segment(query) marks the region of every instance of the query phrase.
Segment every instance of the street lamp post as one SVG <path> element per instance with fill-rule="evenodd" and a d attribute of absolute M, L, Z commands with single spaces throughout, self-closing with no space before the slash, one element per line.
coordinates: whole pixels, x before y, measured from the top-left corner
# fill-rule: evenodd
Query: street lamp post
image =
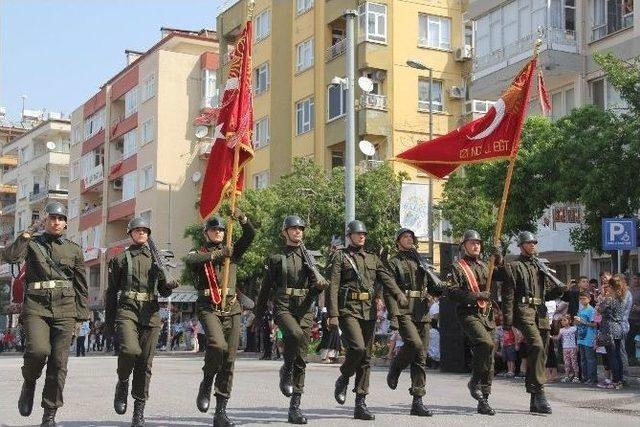
<path fill-rule="evenodd" d="M 357 11 L 353 10 L 345 10 L 343 16 L 346 21 L 346 85 L 347 89 L 346 98 L 345 155 L 345 230 L 348 223 L 355 219 L 355 110 L 355 33 L 356 29 L 355 24 L 355 20 L 357 16 Z"/>
<path fill-rule="evenodd" d="M 415 59 L 410 59 L 406 61 L 407 66 L 420 70 L 428 70 L 429 82 L 428 96 L 429 98 L 429 140 L 433 140 L 433 111 L 432 98 L 433 76 L 433 68 L 429 67 L 419 60 Z M 431 263 L 435 262 L 434 255 L 433 219 L 433 181 L 430 175 L 428 181 L 428 192 L 429 190 L 428 199 L 428 228 L 429 250 L 429 254 L 431 257 Z"/>
<path fill-rule="evenodd" d="M 168 221 L 168 234 L 167 243 L 168 249 L 172 249 L 171 242 L 172 244 L 172 210 L 173 206 L 172 201 L 172 194 L 173 184 L 165 182 L 160 180 L 156 180 L 156 184 L 164 185 L 168 186 L 169 192 L 169 198 Z M 167 297 L 167 308 L 168 312 L 167 323 L 167 343 L 170 347 L 171 339 L 172 339 L 171 332 L 172 308 L 171 295 Z"/>

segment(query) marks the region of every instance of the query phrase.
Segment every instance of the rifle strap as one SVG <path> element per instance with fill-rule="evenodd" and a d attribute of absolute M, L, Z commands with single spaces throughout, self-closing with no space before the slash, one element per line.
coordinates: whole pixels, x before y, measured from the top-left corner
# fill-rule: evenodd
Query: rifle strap
<path fill-rule="evenodd" d="M 35 245 L 38 249 L 45 260 L 54 271 L 61 276 L 66 280 L 72 280 L 67 275 L 67 274 L 63 272 L 59 264 L 52 259 L 49 255 L 41 240 L 43 238 L 40 236 L 34 240 Z"/>
<path fill-rule="evenodd" d="M 363 283 L 362 277 L 357 267 L 355 262 L 351 256 L 345 251 L 343 251 L 343 254 L 353 269 L 357 277 L 360 287 L 362 287 Z"/>

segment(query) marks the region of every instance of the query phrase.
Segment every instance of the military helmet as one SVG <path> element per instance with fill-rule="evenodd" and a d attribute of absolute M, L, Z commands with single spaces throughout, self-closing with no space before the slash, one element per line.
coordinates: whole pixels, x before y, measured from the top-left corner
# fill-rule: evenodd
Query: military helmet
<path fill-rule="evenodd" d="M 62 216 L 67 220 L 67 211 L 65 206 L 59 202 L 51 202 L 46 205 L 44 210 L 47 215 L 52 215 L 50 214 Z"/>
<path fill-rule="evenodd" d="M 395 234 L 395 242 L 399 242 L 398 241 L 403 234 L 408 232 L 409 233 L 411 234 L 413 239 L 415 240 L 415 235 L 414 231 L 410 229 L 405 227 L 402 227 L 398 229 Z"/>
<path fill-rule="evenodd" d="M 127 234 L 130 234 L 134 229 L 138 228 L 142 228 L 146 229 L 149 235 L 151 234 L 151 229 L 149 224 L 147 220 L 141 217 L 136 217 L 131 219 L 128 223 L 127 228 Z"/>
<path fill-rule="evenodd" d="M 347 235 L 355 233 L 367 233 L 367 231 L 366 227 L 363 222 L 362 222 L 358 220 L 352 220 L 347 226 Z"/>
<path fill-rule="evenodd" d="M 471 240 L 482 241 L 480 234 L 475 230 L 471 229 L 464 231 L 462 243 L 464 244 L 467 241 Z"/>
<path fill-rule="evenodd" d="M 520 246 L 524 244 L 525 243 L 532 242 L 536 244 L 538 243 L 538 242 L 533 233 L 529 231 L 523 231 L 519 233 L 518 238 L 518 246 Z"/>
<path fill-rule="evenodd" d="M 206 220 L 203 227 L 205 232 L 208 230 L 213 229 L 219 229 L 226 230 L 226 225 L 224 219 L 221 217 L 216 215 Z"/>
<path fill-rule="evenodd" d="M 287 230 L 288 228 L 297 227 L 301 227 L 303 230 L 305 227 L 305 222 L 299 216 L 295 215 L 289 215 L 285 217 L 285 218 L 282 225 L 282 231 Z"/>

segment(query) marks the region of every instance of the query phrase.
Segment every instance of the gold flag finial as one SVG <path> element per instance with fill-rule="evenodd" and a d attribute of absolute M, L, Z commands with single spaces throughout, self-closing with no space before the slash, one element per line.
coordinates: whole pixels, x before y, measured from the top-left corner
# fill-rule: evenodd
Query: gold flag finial
<path fill-rule="evenodd" d="M 543 42 L 545 34 L 545 29 L 542 27 L 538 27 L 537 31 L 537 35 L 536 39 L 534 43 L 534 56 L 538 56 L 540 49 L 541 46 Z"/>
<path fill-rule="evenodd" d="M 255 6 L 255 0 L 249 0 L 247 4 L 247 19 L 248 21 L 252 20 Z"/>

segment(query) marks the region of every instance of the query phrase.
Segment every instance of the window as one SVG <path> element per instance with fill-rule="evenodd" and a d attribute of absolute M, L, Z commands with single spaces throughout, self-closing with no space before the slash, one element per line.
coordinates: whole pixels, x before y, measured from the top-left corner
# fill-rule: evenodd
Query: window
<path fill-rule="evenodd" d="M 575 23 L 576 17 L 576 13 L 575 0 L 564 0 L 564 30 L 575 31 L 576 27 Z"/>
<path fill-rule="evenodd" d="M 153 118 L 147 120 L 142 124 L 141 129 L 141 144 L 145 144 L 153 140 L 154 138 L 154 126 Z"/>
<path fill-rule="evenodd" d="M 105 124 L 105 112 L 104 108 L 85 119 L 84 126 L 84 138 L 85 140 L 93 136 L 103 129 Z"/>
<path fill-rule="evenodd" d="M 145 220 L 147 224 L 151 225 L 151 217 L 152 211 L 150 210 L 145 210 L 147 211 L 140 212 L 139 217 L 140 217 Z"/>
<path fill-rule="evenodd" d="M 78 198 L 74 198 L 69 200 L 68 207 L 68 213 L 69 219 L 71 219 L 77 217 L 79 212 L 79 202 Z"/>
<path fill-rule="evenodd" d="M 593 17 L 592 40 L 596 40 L 607 35 L 625 28 L 633 26 L 633 14 L 634 4 L 633 0 L 593 0 Z"/>
<path fill-rule="evenodd" d="M 138 106 L 138 89 L 139 88 L 135 87 L 125 94 L 125 118 L 126 118 L 137 112 Z"/>
<path fill-rule="evenodd" d="M 303 100 L 296 103 L 296 134 L 299 135 L 309 131 L 314 128 L 314 100 L 312 96 L 308 98 Z"/>
<path fill-rule="evenodd" d="M 144 102 L 149 99 L 155 96 L 156 92 L 155 75 L 151 75 L 144 80 L 142 84 L 142 90 L 141 101 Z"/>
<path fill-rule="evenodd" d="M 432 96 L 431 100 L 433 111 L 444 112 L 443 103 L 443 85 L 441 81 L 433 80 Z M 419 78 L 418 98 L 419 96 L 418 105 L 418 110 L 429 110 L 429 79 Z"/>
<path fill-rule="evenodd" d="M 341 167 L 344 166 L 344 156 L 343 152 L 339 151 L 331 151 L 331 165 L 332 169 L 337 167 Z"/>
<path fill-rule="evenodd" d="M 30 184 L 28 179 L 25 179 L 20 181 L 19 190 L 19 198 L 23 198 L 28 196 L 29 194 L 29 190 Z"/>
<path fill-rule="evenodd" d="M 79 160 L 75 160 L 71 163 L 70 172 L 70 181 L 75 181 L 80 175 L 80 160 L 78 159 Z"/>
<path fill-rule="evenodd" d="M 202 108 L 210 108 L 218 106 L 218 90 L 216 86 L 216 70 L 204 69 L 202 71 Z"/>
<path fill-rule="evenodd" d="M 268 63 L 264 63 L 256 68 L 254 71 L 254 79 L 255 95 L 263 93 L 268 90 L 269 84 L 269 68 Z"/>
<path fill-rule="evenodd" d="M 328 120 L 332 120 L 345 114 L 346 110 L 346 89 L 341 85 L 330 85 L 328 88 Z"/>
<path fill-rule="evenodd" d="M 82 133 L 82 126 L 80 125 L 74 125 L 73 128 L 71 135 L 71 144 L 76 144 L 82 141 L 83 140 Z"/>
<path fill-rule="evenodd" d="M 451 49 L 451 34 L 450 36 L 451 20 L 448 18 L 421 14 L 419 17 L 419 45 L 439 49 Z"/>
<path fill-rule="evenodd" d="M 270 10 L 265 10 L 256 16 L 255 21 L 255 34 L 254 41 L 259 41 L 267 37 L 270 33 L 270 22 L 271 14 Z"/>
<path fill-rule="evenodd" d="M 296 71 L 300 72 L 309 68 L 313 65 L 314 61 L 313 46 L 313 40 L 312 38 L 302 42 L 296 46 L 296 59 L 297 57 Z"/>
<path fill-rule="evenodd" d="M 263 189 L 269 186 L 269 171 L 264 171 L 253 175 L 253 180 L 254 188 L 257 189 Z"/>
<path fill-rule="evenodd" d="M 558 92 L 551 95 L 552 117 L 555 120 L 563 116 L 562 99 L 562 92 Z"/>
<path fill-rule="evenodd" d="M 309 10 L 313 7 L 314 4 L 314 0 L 296 0 L 296 11 L 298 15 L 299 15 Z"/>
<path fill-rule="evenodd" d="M 387 42 L 387 5 L 369 2 L 365 2 L 358 6 L 359 20 L 359 33 L 363 36 L 365 41 L 385 43 Z"/>
<path fill-rule="evenodd" d="M 591 94 L 591 99 L 593 104 L 598 107 L 602 109 L 606 109 L 605 100 L 605 83 L 604 79 L 593 80 L 590 84 Z"/>
<path fill-rule="evenodd" d="M 265 117 L 256 122 L 254 126 L 254 148 L 257 149 L 264 147 L 269 144 L 269 118 Z"/>
<path fill-rule="evenodd" d="M 122 201 L 126 201 L 131 199 L 135 197 L 136 191 L 136 180 L 137 172 L 134 171 L 124 175 L 122 178 Z"/>
<path fill-rule="evenodd" d="M 573 88 L 569 88 L 571 89 L 566 90 L 564 95 L 565 105 L 565 114 L 570 114 L 571 112 L 575 107 L 575 93 Z"/>
<path fill-rule="evenodd" d="M 137 129 L 134 129 L 124 134 L 123 150 L 122 159 L 125 159 L 136 153 L 137 149 Z"/>
<path fill-rule="evenodd" d="M 153 165 L 149 165 L 140 170 L 139 189 L 141 192 L 152 187 L 154 183 Z"/>

